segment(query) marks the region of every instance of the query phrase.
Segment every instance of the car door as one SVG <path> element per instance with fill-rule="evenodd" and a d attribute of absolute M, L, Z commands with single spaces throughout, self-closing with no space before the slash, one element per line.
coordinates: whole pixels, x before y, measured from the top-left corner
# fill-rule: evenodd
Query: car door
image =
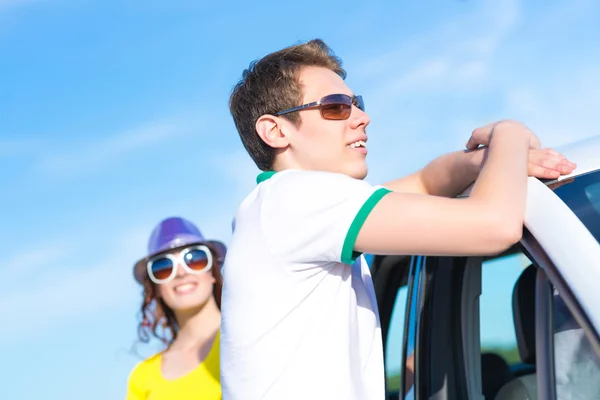
<path fill-rule="evenodd" d="M 401 382 L 405 374 L 402 364 L 404 366 L 403 351 L 407 313 L 409 290 L 409 274 L 412 260 L 410 256 L 378 256 L 373 258 L 371 265 L 371 272 L 376 293 L 381 325 L 385 367 L 387 399 L 398 399 Z"/>
<path fill-rule="evenodd" d="M 562 320 L 573 299 L 562 300 L 571 293 L 557 297 L 556 288 L 546 276 L 543 256 L 529 254 L 523 245 L 519 244 L 498 257 L 412 257 L 408 276 L 404 319 L 403 348 L 398 356 L 401 380 L 398 390 L 388 390 L 388 399 L 512 399 L 525 393 L 524 399 L 566 399 L 564 391 L 577 392 L 583 382 L 600 382 L 600 369 L 596 370 L 594 345 L 588 336 L 594 337 L 598 333 L 589 324 L 579 325 L 579 347 L 574 348 L 576 361 L 555 363 L 554 359 L 559 350 L 563 359 L 568 356 L 565 348 L 564 329 L 553 325 L 557 312 L 553 311 L 560 299 Z M 508 325 L 505 330 L 516 330 L 513 349 L 485 343 L 486 323 L 499 319 Z M 505 270 L 509 276 L 505 282 L 495 282 L 484 276 L 492 269 Z M 485 303 L 503 303 L 508 306 L 508 313 L 497 313 Z M 385 350 L 387 360 L 394 334 L 400 334 L 388 328 Z M 564 379 L 583 368 L 587 379 Z M 504 287 L 499 296 L 489 289 L 490 285 Z M 586 398 L 600 398 L 600 393 L 587 386 L 594 396 Z M 540 276 L 545 278 L 549 289 L 540 286 Z M 584 319 L 575 308 L 574 321 Z M 562 397 L 550 397 L 562 390 Z M 566 365 L 573 365 L 569 371 L 563 371 Z M 563 338 L 558 342 L 554 339 L 562 334 Z M 593 350 L 581 353 L 580 348 Z M 545 297 L 550 300 L 541 301 Z"/>
<path fill-rule="evenodd" d="M 523 398 L 554 399 L 545 395 L 566 389 L 564 382 L 550 377 L 557 375 L 568 376 L 556 369 L 549 355 L 557 352 L 548 345 L 551 336 L 558 332 L 543 318 L 544 312 L 535 302 L 538 296 L 537 274 L 560 276 L 547 254 L 530 232 L 526 231 L 523 241 L 504 253 L 494 257 L 411 257 L 406 285 L 388 279 L 388 286 L 384 285 L 384 275 L 376 276 L 379 306 L 381 311 L 388 382 L 388 399 L 475 399 L 494 398 L 500 390 L 510 393 L 503 398 L 511 399 L 521 392 L 532 396 Z M 551 288 L 561 287 L 562 296 L 583 322 L 583 332 L 594 337 L 598 335 L 567 286 L 559 280 Z M 396 313 L 388 311 L 399 298 L 385 299 L 383 287 L 390 293 L 399 294 L 404 289 L 405 303 L 402 316 L 404 330 L 393 329 L 398 308 L 395 303 Z M 516 331 L 508 347 L 485 341 L 497 328 L 499 321 L 505 332 Z M 391 385 L 392 370 L 397 368 L 399 372 L 395 385 Z M 583 345 L 593 348 L 595 340 Z M 392 344 L 403 342 L 402 350 Z M 537 348 L 546 342 L 544 352 Z M 398 361 L 393 365 L 388 361 L 393 358 Z M 547 392 L 537 392 L 542 386 Z M 595 363 L 588 363 L 588 373 L 591 367 Z M 551 393 L 549 387 L 557 388 Z M 551 364 L 553 369 L 545 368 Z"/>
<path fill-rule="evenodd" d="M 405 258 L 401 264 L 388 263 L 392 269 L 396 267 L 405 271 L 406 278 L 385 284 L 386 276 L 378 266 L 385 263 L 387 257 L 375 257 L 373 275 L 378 297 L 386 363 L 387 399 L 420 399 L 434 392 L 444 389 L 455 391 L 461 388 L 459 376 L 464 369 L 460 367 L 460 348 L 454 341 L 455 334 L 460 334 L 459 323 L 453 318 L 450 310 L 460 306 L 459 302 L 449 301 L 452 287 L 443 283 L 460 281 L 463 268 L 450 268 L 447 262 L 453 260 L 448 258 L 413 256 Z M 448 335 L 434 334 L 433 329 L 449 332 Z M 434 289 L 438 291 L 436 296 L 430 295 Z M 385 293 L 395 293 L 396 299 L 390 296 Z M 435 355 L 435 365 L 429 361 Z M 432 325 L 431 317 L 435 320 Z"/>

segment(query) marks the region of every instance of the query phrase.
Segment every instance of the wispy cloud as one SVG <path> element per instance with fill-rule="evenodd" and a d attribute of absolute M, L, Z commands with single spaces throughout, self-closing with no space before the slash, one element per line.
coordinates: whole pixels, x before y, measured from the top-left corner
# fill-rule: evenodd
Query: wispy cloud
<path fill-rule="evenodd" d="M 574 71 L 555 85 L 543 87 L 533 87 L 525 84 L 509 88 L 507 92 L 507 113 L 516 116 L 542 135 L 547 146 L 556 146 L 596 135 L 600 135 L 598 111 L 600 107 L 600 93 L 593 88 L 600 87 L 600 63 L 593 68 L 582 67 Z"/>
<path fill-rule="evenodd" d="M 515 28 L 521 17 L 519 2 L 515 0 L 508 0 L 500 3 L 487 0 L 470 13 L 406 41 L 399 43 L 393 47 L 397 49 L 365 61 L 359 67 L 357 72 L 361 77 L 378 76 L 380 84 L 371 91 L 376 94 L 379 101 L 400 95 L 407 96 L 416 93 L 420 95 L 433 92 L 483 90 L 490 71 L 490 67 L 497 50 Z"/>
<path fill-rule="evenodd" d="M 437 26 L 419 35 L 408 37 L 385 46 L 393 50 L 367 57 L 362 53 L 356 57 L 358 66 L 352 70 L 353 75 L 379 82 L 376 86 L 369 85 L 370 98 L 375 98 L 378 104 L 371 106 L 372 110 L 391 103 L 392 99 L 445 94 L 449 93 L 454 96 L 461 93 L 483 93 L 493 89 L 498 89 L 497 84 L 506 74 L 495 68 L 500 56 L 522 63 L 525 55 L 533 57 L 537 53 L 548 54 L 547 48 L 538 49 L 540 43 L 548 43 L 579 22 L 584 15 L 599 7 L 591 0 L 577 0 L 567 3 L 560 3 L 535 16 L 524 14 L 521 0 L 509 0 L 501 2 L 485 0 L 469 13 L 446 23 Z M 524 52 L 511 51 L 512 48 L 524 48 Z M 528 29 L 522 32 L 524 25 Z"/>
<path fill-rule="evenodd" d="M 39 272 L 39 268 L 56 263 L 59 265 L 58 261 L 69 254 L 71 247 L 65 243 L 61 242 L 50 243 L 31 245 L 7 259 L 0 262 L 0 271 L 10 271 L 18 273 L 19 275 Z M 28 237 L 27 242 L 32 241 Z"/>
<path fill-rule="evenodd" d="M 74 145 L 65 151 L 42 158 L 37 165 L 38 170 L 47 174 L 65 177 L 72 177 L 109 165 L 119 159 L 137 151 L 156 145 L 185 134 L 185 130 L 179 125 L 169 122 L 159 122 L 150 124 L 99 139 L 90 140 Z"/>
<path fill-rule="evenodd" d="M 351 72 L 356 72 L 359 80 L 363 80 L 372 122 L 370 128 L 370 147 L 378 157 L 371 157 L 369 180 L 380 181 L 415 171 L 436 155 L 463 147 L 470 133 L 481 121 L 473 121 L 473 125 L 465 124 L 467 117 L 444 111 L 459 102 L 462 95 L 476 98 L 494 90 L 494 64 L 499 52 L 518 26 L 523 16 L 520 2 L 516 0 L 501 2 L 485 0 L 468 12 L 450 21 L 434 26 L 415 35 L 403 37 L 395 43 L 387 43 L 385 47 L 395 49 L 372 57 L 356 57 L 358 67 Z M 480 112 L 474 111 L 473 115 L 481 116 Z"/>
<path fill-rule="evenodd" d="M 58 326 L 66 321 L 74 321 L 80 316 L 87 315 L 127 304 L 134 304 L 140 290 L 132 277 L 131 268 L 136 259 L 140 257 L 139 250 L 144 248 L 145 232 L 141 229 L 133 229 L 118 237 L 110 247 L 101 252 L 93 252 L 94 256 L 99 255 L 98 259 L 89 256 L 89 252 L 84 256 L 74 260 L 67 255 L 68 248 L 57 246 L 53 243 L 32 247 L 34 252 L 14 254 L 0 270 L 8 271 L 17 268 L 18 280 L 22 283 L 15 288 L 5 286 L 0 296 L 0 305 L 5 326 L 10 326 L 11 330 L 0 330 L 0 337 L 3 341 L 30 338 L 42 329 L 46 329 Z M 25 276 L 35 273 L 35 280 Z"/>

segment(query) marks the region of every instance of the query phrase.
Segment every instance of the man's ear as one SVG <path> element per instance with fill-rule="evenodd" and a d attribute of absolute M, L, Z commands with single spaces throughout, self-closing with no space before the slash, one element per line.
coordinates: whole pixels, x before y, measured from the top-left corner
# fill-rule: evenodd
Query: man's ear
<path fill-rule="evenodd" d="M 284 148 L 289 145 L 289 141 L 283 129 L 283 125 L 280 119 L 272 115 L 267 114 L 260 117 L 257 121 L 255 127 L 260 138 L 268 145 L 273 148 Z"/>

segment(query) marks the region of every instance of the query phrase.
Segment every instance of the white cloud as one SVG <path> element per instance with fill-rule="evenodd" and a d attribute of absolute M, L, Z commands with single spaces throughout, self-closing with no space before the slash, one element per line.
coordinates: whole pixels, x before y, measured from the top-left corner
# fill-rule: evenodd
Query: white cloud
<path fill-rule="evenodd" d="M 528 60 L 521 58 L 527 55 L 534 60 L 540 43 L 552 42 L 556 37 L 560 37 L 598 6 L 591 0 L 576 0 L 551 7 L 542 13 L 534 15 L 525 14 L 520 0 L 509 0 L 501 2 L 486 0 L 474 7 L 473 11 L 460 17 L 414 36 L 406 36 L 396 43 L 386 44 L 387 48 L 395 49 L 379 55 L 360 53 L 355 59 L 358 66 L 351 71 L 353 77 L 378 82 L 374 87 L 370 82 L 369 98 L 376 100 L 378 106 L 402 98 L 447 94 L 456 95 L 462 93 L 484 93 L 497 88 L 497 81 L 513 71 L 497 69 L 498 61 L 508 61 L 518 64 Z M 512 49 L 527 50 L 525 55 Z M 549 53 L 545 47 L 542 52 Z M 501 56 L 504 60 L 497 60 Z"/>
<path fill-rule="evenodd" d="M 5 260 L 0 263 L 0 271 L 14 271 L 20 274 L 35 272 L 40 265 L 50 265 L 67 256 L 71 249 L 69 245 L 59 242 L 39 245 L 31 245 L 19 252 L 15 254 L 9 259 Z"/>
<path fill-rule="evenodd" d="M 448 115 L 445 109 L 460 102 L 461 96 L 480 96 L 493 90 L 494 58 L 523 18 L 519 0 L 500 2 L 487 0 L 475 6 L 473 10 L 453 20 L 428 29 L 417 35 L 407 36 L 400 41 L 386 46 L 395 49 L 380 56 L 361 55 L 358 67 L 351 69 L 363 83 L 368 111 L 373 119 L 369 128 L 370 161 L 371 171 L 368 179 L 373 182 L 382 181 L 415 171 L 437 155 L 463 147 L 471 131 L 481 122 L 464 115 Z M 474 125 L 468 125 L 466 119 L 473 119 Z M 479 115 L 475 110 L 471 115 Z"/>
<path fill-rule="evenodd" d="M 541 38 L 545 37 L 550 39 L 553 35 L 558 30 L 568 31 L 569 26 L 580 23 L 582 18 L 589 17 L 596 18 L 595 10 L 597 12 L 599 5 L 596 0 L 569 0 L 571 1 L 557 2 L 553 7 L 549 7 L 541 16 L 535 15 L 535 23 L 533 28 L 537 37 Z"/>
<path fill-rule="evenodd" d="M 135 304 L 141 289 L 133 279 L 132 266 L 136 259 L 140 257 L 139 249 L 145 249 L 146 231 L 142 237 L 143 229 L 133 229 L 116 238 L 112 246 L 101 251 L 87 252 L 75 260 L 68 257 L 69 249 L 51 244 L 32 245 L 31 249 L 39 249 L 29 253 L 18 253 L 9 258 L 16 263 L 3 266 L 2 270 L 10 271 L 12 267 L 17 268 L 19 285 L 15 286 L 4 284 L 0 297 L 0 309 L 2 309 L 3 326 L 11 329 L 0 329 L 0 339 L 13 341 L 35 336 L 41 330 L 60 325 L 65 322 L 76 320 L 79 316 L 92 315 L 97 312 L 121 307 L 125 304 Z M 35 274 L 34 279 L 24 276 Z M 8 274 L 13 280 L 15 275 Z"/>
<path fill-rule="evenodd" d="M 544 140 L 544 145 L 551 146 L 556 146 L 596 135 L 600 135 L 598 111 L 600 107 L 600 94 L 595 88 L 600 87 L 600 63 L 595 68 L 583 67 L 573 71 L 559 82 L 551 86 L 540 87 L 522 86 L 511 87 L 507 91 L 507 109 L 509 114 L 518 115 L 519 119 L 525 121 Z"/>
<path fill-rule="evenodd" d="M 65 177 L 76 176 L 115 162 L 116 159 L 145 148 L 157 145 L 185 133 L 181 126 L 168 122 L 159 122 L 157 123 L 149 124 L 127 131 L 116 134 L 94 141 L 88 141 L 74 145 L 67 151 L 42 158 L 36 167 L 43 173 Z"/>
<path fill-rule="evenodd" d="M 415 37 L 408 37 L 405 41 L 393 45 L 394 50 L 361 62 L 356 72 L 359 77 L 377 77 L 380 83 L 372 90 L 370 98 L 376 98 L 378 104 L 388 103 L 395 98 L 451 91 L 469 92 L 480 91 L 485 87 L 497 49 L 516 27 L 521 17 L 519 2 L 515 0 L 509 0 L 501 2 L 486 0 L 471 13 Z"/>

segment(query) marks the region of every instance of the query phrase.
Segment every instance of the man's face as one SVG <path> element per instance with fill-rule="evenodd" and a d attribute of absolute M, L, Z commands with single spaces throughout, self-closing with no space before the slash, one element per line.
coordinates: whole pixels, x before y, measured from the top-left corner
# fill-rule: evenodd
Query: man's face
<path fill-rule="evenodd" d="M 358 179 L 363 179 L 367 174 L 366 156 L 367 152 L 366 145 L 355 147 L 357 141 L 367 142 L 366 128 L 370 121 L 369 116 L 358 108 L 353 105 L 349 119 L 343 120 L 327 120 L 322 118 L 319 108 L 314 108 L 300 111 L 301 123 L 299 127 L 290 128 L 289 139 L 289 146 L 286 150 L 298 168 L 342 173 Z M 318 101 L 326 95 L 339 94 L 354 95 L 341 77 L 329 69 L 318 67 L 304 67 L 300 74 L 300 82 L 303 92 L 302 104 Z"/>

